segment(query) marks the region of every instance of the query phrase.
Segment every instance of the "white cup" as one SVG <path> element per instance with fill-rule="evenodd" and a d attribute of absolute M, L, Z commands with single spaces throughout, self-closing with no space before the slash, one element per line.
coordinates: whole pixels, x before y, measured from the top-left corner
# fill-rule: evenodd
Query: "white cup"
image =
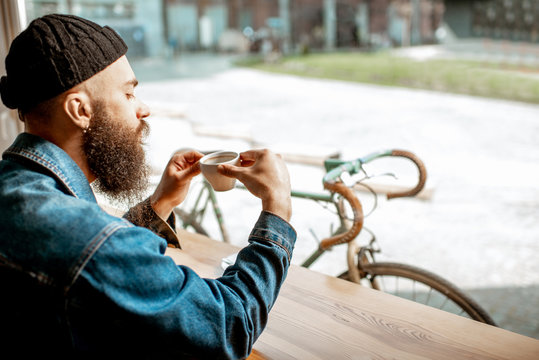
<path fill-rule="evenodd" d="M 236 180 L 237 179 L 225 176 L 217 172 L 217 166 L 221 164 L 230 164 L 238 166 L 240 162 L 239 154 L 231 151 L 220 151 L 206 155 L 200 159 L 200 168 L 203 175 L 211 185 L 215 191 L 227 191 L 232 189 L 235 185 Z"/>

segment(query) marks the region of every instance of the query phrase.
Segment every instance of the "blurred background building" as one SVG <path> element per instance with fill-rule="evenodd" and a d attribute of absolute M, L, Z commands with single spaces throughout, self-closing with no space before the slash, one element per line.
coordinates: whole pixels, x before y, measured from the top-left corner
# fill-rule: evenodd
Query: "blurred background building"
<path fill-rule="evenodd" d="M 28 20 L 52 12 L 64 12 L 80 15 L 101 23 L 106 23 L 117 29 L 128 43 L 131 56 L 151 56 L 160 55 L 167 51 L 173 52 L 212 49 L 235 51 L 245 50 L 247 46 L 253 51 L 263 50 L 264 40 L 269 40 L 272 47 L 278 46 L 280 50 L 291 51 L 308 47 L 312 49 L 326 49 L 360 47 L 384 47 L 429 44 L 441 41 L 450 33 L 462 38 L 477 37 L 535 42 L 539 42 L 539 1 L 529 0 L 306 0 L 25 0 Z"/>
<path fill-rule="evenodd" d="M 265 51 L 276 49 L 286 52 L 308 49 L 326 49 L 364 47 L 373 48 L 429 44 L 445 41 L 453 35 L 462 38 L 477 37 L 534 42 L 539 42 L 539 1 L 527 0 L 302 0 L 25 0 L 28 20 L 52 12 L 71 13 L 114 26 L 128 42 L 131 56 L 153 56 L 184 51 L 215 50 L 230 51 Z"/>
<path fill-rule="evenodd" d="M 89 18 L 100 23 L 106 23 L 118 30 L 128 43 L 131 56 L 154 56 L 185 51 L 214 50 L 231 51 L 266 51 L 277 49 L 286 52 L 308 50 L 362 47 L 373 48 L 430 44 L 448 40 L 453 35 L 461 38 L 478 37 L 535 42 L 539 42 L 539 1 L 525 0 L 300 0 L 25 0 L 28 20 L 52 12 L 70 13 Z"/>
<path fill-rule="evenodd" d="M 454 32 L 456 36 L 464 38 L 473 37 L 480 37 L 518 41 L 532 42 L 536 43 L 539 42 L 539 1 L 535 0 L 453 0 L 451 1 L 446 1 L 446 10 L 444 19 Z"/>

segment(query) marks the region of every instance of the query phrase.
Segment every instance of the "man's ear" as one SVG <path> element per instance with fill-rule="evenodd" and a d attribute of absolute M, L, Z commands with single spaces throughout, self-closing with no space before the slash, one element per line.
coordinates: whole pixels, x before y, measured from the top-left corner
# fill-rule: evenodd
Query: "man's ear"
<path fill-rule="evenodd" d="M 88 128 L 90 124 L 90 120 L 92 115 L 92 109 L 91 105 L 90 98 L 86 92 L 82 91 L 78 91 L 76 92 L 72 92 L 66 95 L 63 103 L 63 107 L 66 114 L 71 120 L 74 125 L 84 130 Z"/>

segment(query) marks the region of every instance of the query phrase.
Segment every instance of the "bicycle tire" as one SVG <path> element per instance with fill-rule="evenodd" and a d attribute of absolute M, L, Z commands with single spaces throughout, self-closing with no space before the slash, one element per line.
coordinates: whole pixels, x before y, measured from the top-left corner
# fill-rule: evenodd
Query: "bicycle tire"
<path fill-rule="evenodd" d="M 414 282 L 413 286 L 415 287 L 415 283 L 419 283 L 430 289 L 426 303 L 421 302 L 416 296 L 415 289 L 413 300 L 404 294 L 400 294 L 397 287 L 397 293 L 378 289 L 416 302 L 436 308 L 436 306 L 429 304 L 429 299 L 431 295 L 431 291 L 434 290 L 442 297 L 446 298 L 441 306 L 441 310 L 447 311 L 463 316 L 465 314 L 470 318 L 477 321 L 496 326 L 496 324 L 490 316 L 478 303 L 456 286 L 443 278 L 431 272 L 410 265 L 387 262 L 382 262 L 378 263 L 372 263 L 362 264 L 360 271 L 363 279 L 367 279 L 369 284 L 371 285 L 380 278 L 385 277 L 395 277 L 398 285 L 398 278 L 403 278 Z M 450 311 L 443 308 L 448 300 L 452 301 L 457 310 L 455 311 Z M 339 278 L 351 281 L 346 270 Z"/>
<path fill-rule="evenodd" d="M 192 228 L 195 232 L 203 235 L 208 236 L 208 233 L 201 224 L 197 221 L 193 219 L 191 215 L 182 209 L 178 208 L 174 208 L 174 212 L 180 219 L 184 228 L 187 229 L 188 227 Z"/>

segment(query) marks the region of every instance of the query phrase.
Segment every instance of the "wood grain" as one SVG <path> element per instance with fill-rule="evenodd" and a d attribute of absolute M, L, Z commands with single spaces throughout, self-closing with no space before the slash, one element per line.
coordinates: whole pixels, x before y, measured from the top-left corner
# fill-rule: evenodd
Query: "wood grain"
<path fill-rule="evenodd" d="M 250 359 L 447 359 L 539 359 L 539 341 L 534 339 L 448 313 L 296 266 L 292 266 L 278 299 L 272 310 L 265 330 L 255 344 Z M 239 250 L 235 247 L 186 232 L 181 232 L 183 250 L 171 249 L 167 252 L 177 263 L 189 266 L 202 276 L 216 278 L 223 272 L 220 267 L 221 259 Z"/>

